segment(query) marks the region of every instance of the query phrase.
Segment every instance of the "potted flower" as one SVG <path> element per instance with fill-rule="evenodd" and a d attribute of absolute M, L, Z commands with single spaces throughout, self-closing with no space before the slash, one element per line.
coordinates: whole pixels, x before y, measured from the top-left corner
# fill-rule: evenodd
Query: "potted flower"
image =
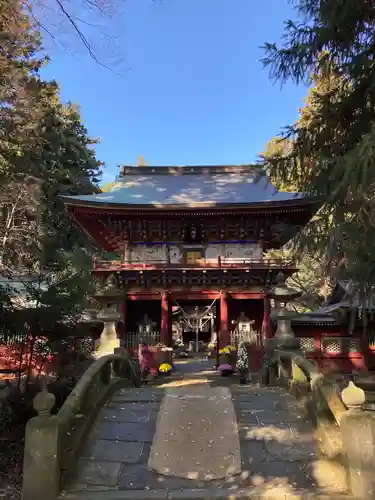
<path fill-rule="evenodd" d="M 236 368 L 238 372 L 240 375 L 240 384 L 246 384 L 248 380 L 249 374 L 249 367 L 248 352 L 246 344 L 243 342 L 241 342 L 238 348 L 237 355 Z"/>
<path fill-rule="evenodd" d="M 162 363 L 159 367 L 158 372 L 159 370 L 159 373 L 164 375 L 168 375 L 171 373 L 172 369 L 172 365 L 168 363 Z"/>
<path fill-rule="evenodd" d="M 164 344 L 160 343 L 156 345 L 157 356 L 157 360 L 161 363 L 159 364 L 165 363 L 172 364 L 173 352 L 173 348 L 167 346 Z"/>
<path fill-rule="evenodd" d="M 233 366 L 230 364 L 224 364 L 226 363 L 219 365 L 219 370 L 222 376 L 229 376 L 233 375 Z"/>
<path fill-rule="evenodd" d="M 226 365 L 231 364 L 233 371 L 236 363 L 236 349 L 233 345 L 228 345 L 218 350 L 220 351 L 219 352 L 219 365 Z"/>

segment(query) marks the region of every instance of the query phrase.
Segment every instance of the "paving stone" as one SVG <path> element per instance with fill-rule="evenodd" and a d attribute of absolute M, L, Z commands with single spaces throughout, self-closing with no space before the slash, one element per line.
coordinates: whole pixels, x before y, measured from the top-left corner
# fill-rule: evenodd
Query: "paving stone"
<path fill-rule="evenodd" d="M 83 454 L 83 458 L 99 461 L 104 461 L 132 463 L 136 463 L 140 461 L 143 449 L 143 443 L 139 442 L 116 441 L 98 440 L 88 447 Z"/>
<path fill-rule="evenodd" d="M 113 422 L 103 421 L 99 429 L 99 439 L 128 441 L 147 442 L 152 442 L 154 433 L 154 429 L 147 423 L 133 423 Z"/>
<path fill-rule="evenodd" d="M 265 444 L 267 451 L 271 460 L 279 460 L 294 461 L 305 460 L 310 458 L 314 458 L 316 449 L 314 443 L 302 443 L 298 441 L 291 445 L 288 445 L 283 443 L 279 443 L 272 441 Z"/>
<path fill-rule="evenodd" d="M 190 489 L 192 490 L 177 491 L 170 491 L 167 498 L 171 500 L 210 500 L 217 497 L 212 496 L 213 492 L 203 489 Z"/>
<path fill-rule="evenodd" d="M 252 412 L 245 412 L 237 411 L 236 414 L 238 424 L 245 425 L 259 425 L 259 423 L 256 414 Z"/>
<path fill-rule="evenodd" d="M 89 460 L 80 459 L 77 464 L 76 475 L 79 479 L 79 483 L 105 486 L 116 486 L 121 467 L 121 463 Z"/>
<path fill-rule="evenodd" d="M 115 402 L 161 402 L 164 396 L 164 392 L 159 390 L 143 388 L 134 390 L 130 389 L 126 389 L 118 392 L 113 396 L 112 401 Z"/>
<path fill-rule="evenodd" d="M 250 465 L 255 462 L 267 461 L 268 455 L 266 447 L 264 441 L 251 440 L 249 441 L 241 442 L 241 454 L 243 466 L 244 470 L 248 470 Z"/>
<path fill-rule="evenodd" d="M 281 409 L 280 405 L 268 399 L 262 398 L 262 400 L 244 401 L 239 401 L 233 400 L 234 406 L 241 412 L 253 412 L 253 411 L 261 408 L 263 409 L 267 409 L 271 411 L 276 411 Z"/>
<path fill-rule="evenodd" d="M 109 408 L 105 409 L 100 412 L 99 419 L 121 422 L 148 422 L 150 419 L 150 412 L 143 410 L 129 410 L 126 408 L 120 408 L 113 409 Z"/>
<path fill-rule="evenodd" d="M 182 478 L 160 475 L 148 469 L 147 465 L 141 466 L 124 466 L 121 470 L 119 478 L 119 489 L 144 489 L 146 488 L 151 490 L 164 489 L 190 489 L 195 487 L 199 484 L 202 488 L 205 483 L 203 482 L 198 483 L 197 481 Z"/>
<path fill-rule="evenodd" d="M 266 461 L 262 462 L 254 462 L 250 468 L 252 483 L 256 486 L 262 483 L 270 483 L 275 486 L 282 485 L 289 485 L 295 488 L 308 488 L 312 486 L 312 481 L 307 471 L 307 465 L 299 462 L 279 461 Z"/>
<path fill-rule="evenodd" d="M 257 500 L 264 499 L 267 497 L 254 496 L 251 492 L 247 491 L 235 490 L 217 488 L 215 489 L 196 489 L 181 491 L 170 491 L 168 495 L 168 500 L 235 500 L 239 500 L 252 499 Z"/>
<path fill-rule="evenodd" d="M 97 492 L 90 490 L 91 491 L 81 492 L 77 494 L 73 493 L 68 493 L 60 496 L 58 500 L 167 500 L 167 496 L 168 492 L 165 490 L 127 490 L 129 491 L 121 490 L 109 490 L 101 494 Z"/>
<path fill-rule="evenodd" d="M 297 413 L 293 414 L 285 412 L 258 411 L 255 414 L 257 418 L 260 423 L 269 424 L 275 423 L 278 424 L 283 423 L 292 424 L 296 423 L 297 424 L 302 420 L 302 416 Z"/>
<path fill-rule="evenodd" d="M 258 440 L 267 442 L 274 441 L 290 444 L 294 443 L 296 440 L 292 430 L 288 427 L 283 426 L 277 427 L 274 425 L 264 425 L 262 426 L 251 426 L 248 431 L 243 431 L 241 437 L 244 440 Z"/>
<path fill-rule="evenodd" d="M 140 402 L 126 401 L 118 402 L 120 401 L 114 402 L 112 401 L 107 404 L 105 408 L 109 410 L 113 410 L 136 411 L 158 412 L 160 408 L 160 401 L 148 402 Z"/>

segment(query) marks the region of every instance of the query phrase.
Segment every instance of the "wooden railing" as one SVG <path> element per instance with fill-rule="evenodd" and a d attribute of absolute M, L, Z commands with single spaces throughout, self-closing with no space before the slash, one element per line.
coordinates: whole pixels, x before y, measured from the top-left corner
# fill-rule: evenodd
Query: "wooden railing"
<path fill-rule="evenodd" d="M 105 356 L 95 361 L 86 371 L 55 417 L 50 413 L 55 403 L 55 397 L 45 388 L 37 395 L 34 401 L 34 407 L 38 415 L 28 422 L 26 428 L 23 473 L 23 500 L 55 500 L 60 492 L 62 482 L 71 470 L 98 413 L 106 401 L 121 387 L 129 387 L 140 386 L 141 380 L 139 367 L 136 362 L 131 359 L 130 354 L 124 353 Z"/>
<path fill-rule="evenodd" d="M 375 500 L 375 379 L 374 375 L 352 375 L 346 388 L 343 378 L 339 382 L 321 373 L 314 363 L 308 360 L 300 353 L 276 349 L 272 354 L 268 353 L 263 361 L 261 376 L 263 383 L 286 385 L 297 398 L 300 406 L 313 421 L 316 426 L 316 434 L 320 457 L 335 464 L 336 470 L 341 467 L 347 479 L 348 494 L 346 498 L 355 498 L 359 500 Z"/>
<path fill-rule="evenodd" d="M 247 268 L 260 269 L 277 268 L 286 269 L 295 267 L 294 262 L 290 260 L 268 259 L 257 259 L 227 258 L 219 257 L 216 259 L 199 259 L 192 263 L 170 263 L 160 260 L 155 260 L 144 262 L 126 262 L 123 260 L 106 260 L 94 258 L 93 263 L 93 270 L 149 270 L 184 269 L 240 269 Z"/>

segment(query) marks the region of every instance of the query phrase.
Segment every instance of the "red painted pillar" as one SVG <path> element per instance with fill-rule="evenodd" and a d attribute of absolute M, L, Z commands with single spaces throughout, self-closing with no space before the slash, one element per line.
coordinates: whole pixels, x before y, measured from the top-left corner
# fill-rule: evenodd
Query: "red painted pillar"
<path fill-rule="evenodd" d="M 225 346 L 229 344 L 230 340 L 229 326 L 228 309 L 228 296 L 227 292 L 223 292 L 220 297 L 220 322 L 219 345 L 220 348 Z"/>
<path fill-rule="evenodd" d="M 266 296 L 264 298 L 264 309 L 262 326 L 262 330 L 263 338 L 270 338 L 273 336 L 271 318 L 271 307 L 270 298 Z"/>
<path fill-rule="evenodd" d="M 170 294 L 168 294 L 168 343 L 167 345 L 171 347 L 173 346 L 172 323 L 173 321 L 172 312 L 172 303 Z"/>
<path fill-rule="evenodd" d="M 123 301 L 120 304 L 120 313 L 121 317 L 122 329 L 121 334 L 122 340 L 125 340 L 126 331 L 127 331 L 126 325 L 127 313 L 126 315 L 127 309 L 127 298 L 125 294 Z"/>
<path fill-rule="evenodd" d="M 172 339 L 171 340 L 172 327 L 170 319 L 170 312 L 169 314 L 170 307 L 169 300 L 169 296 L 168 292 L 164 291 L 161 295 L 161 342 L 168 346 L 170 346 Z"/>

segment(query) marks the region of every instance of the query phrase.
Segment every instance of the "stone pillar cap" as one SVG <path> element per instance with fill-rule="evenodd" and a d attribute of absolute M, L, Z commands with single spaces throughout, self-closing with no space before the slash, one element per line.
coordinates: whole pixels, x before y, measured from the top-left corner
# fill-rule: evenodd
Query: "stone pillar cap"
<path fill-rule="evenodd" d="M 56 399 L 54 395 L 48 391 L 47 387 L 44 384 L 42 391 L 38 393 L 35 397 L 33 401 L 33 406 L 34 408 L 40 416 L 47 415 L 49 416 L 52 409 L 55 403 Z"/>
<path fill-rule="evenodd" d="M 341 394 L 341 398 L 344 404 L 349 408 L 361 407 L 365 402 L 365 393 L 361 388 L 357 387 L 353 381 L 349 381 L 348 386 L 342 390 Z"/>

